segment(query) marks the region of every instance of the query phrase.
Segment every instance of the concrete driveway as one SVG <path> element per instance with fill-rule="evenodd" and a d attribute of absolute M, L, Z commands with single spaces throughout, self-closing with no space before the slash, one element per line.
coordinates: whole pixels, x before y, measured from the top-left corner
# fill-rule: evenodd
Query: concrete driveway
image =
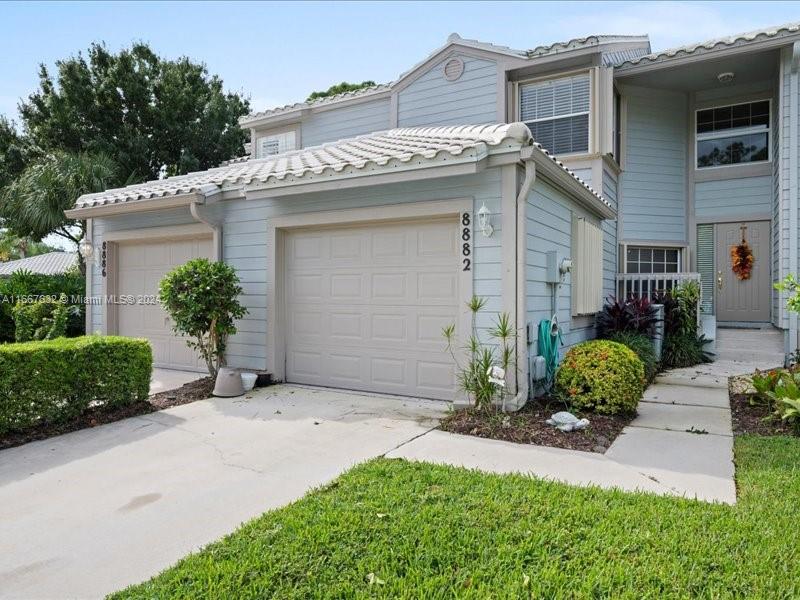
<path fill-rule="evenodd" d="M 280 385 L 257 390 L 247 397 L 203 401 L 70 434 L 0 452 L 0 598 L 94 598 L 149 578 L 190 552 L 236 529 L 241 522 L 297 499 L 312 488 L 328 482 L 353 465 L 384 453 L 432 429 L 446 410 L 446 403 Z"/>

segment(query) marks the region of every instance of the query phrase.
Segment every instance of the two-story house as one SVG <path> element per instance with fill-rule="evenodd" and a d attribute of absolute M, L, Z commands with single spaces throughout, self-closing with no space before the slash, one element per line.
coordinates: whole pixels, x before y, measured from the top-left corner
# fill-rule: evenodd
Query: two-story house
<path fill-rule="evenodd" d="M 232 366 L 270 370 L 279 380 L 445 399 L 456 395 L 452 360 L 442 350 L 441 327 L 455 321 L 464 340 L 472 327 L 464 303 L 473 294 L 488 298 L 487 314 L 508 311 L 520 329 L 515 387 L 519 404 L 528 396 L 539 321 L 555 319 L 568 346 L 593 336 L 594 316 L 606 296 L 650 292 L 686 279 L 701 278 L 705 319 L 729 326 L 774 327 L 784 331 L 786 352 L 797 348 L 798 323 L 771 284 L 798 269 L 798 204 L 800 194 L 800 25 L 791 24 L 653 54 L 647 36 L 594 36 L 521 51 L 451 35 L 445 44 L 390 84 L 251 114 L 240 121 L 252 133 L 247 156 L 218 168 L 82 197 L 69 216 L 86 219 L 97 261 L 86 277 L 91 295 L 154 295 L 159 278 L 171 267 L 195 256 L 206 256 L 235 265 L 242 280 L 249 313 L 229 343 L 228 361 Z M 157 306 L 102 303 L 87 310 L 87 330 L 147 337 L 153 343 L 158 366 L 198 369 L 196 358 L 170 333 L 169 321 Z M 755 258 L 750 279 L 740 279 L 731 269 L 730 248 L 745 237 Z M 476 323 L 479 330 L 490 328 L 490 315 Z"/>

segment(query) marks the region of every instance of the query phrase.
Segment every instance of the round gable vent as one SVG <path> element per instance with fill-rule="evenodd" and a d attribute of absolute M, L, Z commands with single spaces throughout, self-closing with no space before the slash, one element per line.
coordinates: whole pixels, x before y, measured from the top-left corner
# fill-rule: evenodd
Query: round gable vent
<path fill-rule="evenodd" d="M 451 58 L 444 64 L 444 76 L 447 81 L 454 81 L 460 78 L 464 71 L 464 62 L 459 58 Z"/>

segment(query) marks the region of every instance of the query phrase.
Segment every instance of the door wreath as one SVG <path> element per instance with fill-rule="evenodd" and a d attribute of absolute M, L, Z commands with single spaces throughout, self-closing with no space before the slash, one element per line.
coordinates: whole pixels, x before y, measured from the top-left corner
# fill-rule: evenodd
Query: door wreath
<path fill-rule="evenodd" d="M 732 246 L 730 251 L 732 264 L 732 269 L 740 281 L 749 280 L 751 276 L 753 265 L 755 259 L 750 246 L 745 238 L 746 226 L 741 226 L 742 236 L 741 242 L 737 246 Z"/>

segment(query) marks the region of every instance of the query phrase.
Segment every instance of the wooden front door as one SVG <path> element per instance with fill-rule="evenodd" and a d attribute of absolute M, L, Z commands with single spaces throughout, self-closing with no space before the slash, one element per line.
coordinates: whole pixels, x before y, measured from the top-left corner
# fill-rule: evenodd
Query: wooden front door
<path fill-rule="evenodd" d="M 715 224 L 716 253 L 716 273 L 715 284 L 717 320 L 723 322 L 769 322 L 771 315 L 771 276 L 770 221 L 754 221 Z M 751 275 L 749 279 L 741 280 L 732 269 L 731 249 L 741 242 L 743 234 L 751 249 L 754 259 Z"/>

